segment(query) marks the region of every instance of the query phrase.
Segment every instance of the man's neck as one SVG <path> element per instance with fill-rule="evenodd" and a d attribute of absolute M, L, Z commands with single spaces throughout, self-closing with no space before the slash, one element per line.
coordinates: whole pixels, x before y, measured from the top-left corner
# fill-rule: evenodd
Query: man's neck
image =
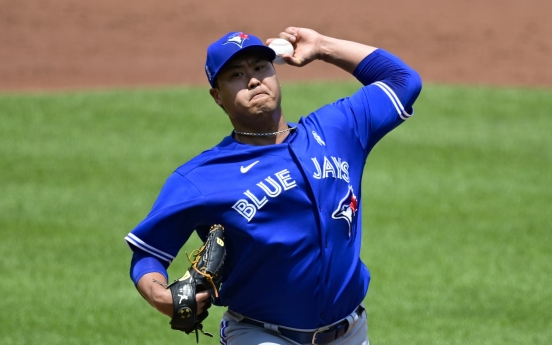
<path fill-rule="evenodd" d="M 234 136 L 235 140 L 245 144 L 253 145 L 257 146 L 278 144 L 284 141 L 290 133 L 290 129 L 283 116 L 280 116 L 275 127 L 274 125 L 266 126 L 250 126 L 244 127 L 235 125 Z"/>

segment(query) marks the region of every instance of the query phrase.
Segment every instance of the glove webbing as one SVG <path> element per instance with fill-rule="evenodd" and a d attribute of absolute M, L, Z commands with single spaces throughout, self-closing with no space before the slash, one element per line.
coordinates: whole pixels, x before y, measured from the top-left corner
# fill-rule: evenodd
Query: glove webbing
<path fill-rule="evenodd" d="M 218 290 L 213 280 L 213 276 L 207 272 L 203 272 L 197 268 L 197 263 L 199 262 L 201 255 L 207 246 L 203 245 L 199 250 L 194 250 L 189 256 L 186 252 L 187 260 L 191 263 L 192 267 L 196 272 L 205 277 L 207 281 L 211 284 L 216 297 L 218 298 Z M 192 259 L 193 256 L 193 261 Z"/>

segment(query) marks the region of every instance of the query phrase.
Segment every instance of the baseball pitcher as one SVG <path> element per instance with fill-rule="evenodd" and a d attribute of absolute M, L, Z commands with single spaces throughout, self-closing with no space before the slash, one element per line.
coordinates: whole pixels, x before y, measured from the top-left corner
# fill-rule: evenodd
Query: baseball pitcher
<path fill-rule="evenodd" d="M 389 132 L 412 116 L 413 104 L 421 90 L 421 81 L 418 74 L 397 57 L 384 50 L 359 43 L 332 38 L 306 28 L 288 27 L 277 36 L 292 43 L 294 52 L 280 56 L 287 64 L 301 68 L 318 59 L 349 72 L 363 85 L 349 97 L 335 100 L 292 123 L 285 120 L 280 85 L 273 64 L 275 52 L 256 37 L 246 32 L 229 32 L 208 47 L 205 68 L 213 100 L 227 115 L 234 130 L 219 143 L 177 168 L 168 178 L 150 212 L 125 238 L 133 251 L 130 274 L 139 292 L 150 304 L 169 317 L 174 328 L 190 333 L 204 330 L 201 325 L 211 304 L 227 307 L 219 329 L 221 344 L 243 345 L 264 344 L 368 344 L 366 312 L 362 303 L 370 283 L 370 272 L 360 259 L 362 228 L 362 201 L 361 181 L 366 160 L 374 145 Z M 168 286 L 167 268 L 194 231 L 206 242 L 206 248 L 182 278 Z M 207 118 L 204 131 L 210 131 Z M 211 263 L 198 267 L 198 261 Z"/>

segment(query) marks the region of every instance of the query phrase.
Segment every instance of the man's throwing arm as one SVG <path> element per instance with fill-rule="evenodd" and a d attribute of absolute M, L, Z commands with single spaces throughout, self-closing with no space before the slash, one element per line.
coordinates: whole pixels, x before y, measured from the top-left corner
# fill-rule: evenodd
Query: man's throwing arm
<path fill-rule="evenodd" d="M 288 27 L 278 36 L 291 42 L 295 48 L 293 56 L 285 56 L 284 59 L 288 64 L 299 67 L 304 66 L 313 61 L 318 59 L 334 65 L 352 74 L 365 86 L 377 82 L 381 82 L 393 90 L 407 113 L 421 91 L 421 79 L 417 72 L 393 55 L 375 47 L 355 42 L 324 36 L 313 30 L 304 28 Z M 268 43 L 273 40 L 269 38 Z"/>

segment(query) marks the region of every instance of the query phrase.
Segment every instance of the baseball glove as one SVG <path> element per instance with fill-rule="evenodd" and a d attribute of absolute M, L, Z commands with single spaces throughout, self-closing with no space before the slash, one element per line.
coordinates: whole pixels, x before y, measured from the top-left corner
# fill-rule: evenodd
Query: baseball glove
<path fill-rule="evenodd" d="M 226 253 L 224 242 L 224 228 L 218 224 L 211 227 L 206 241 L 199 250 L 195 250 L 188 256 L 191 266 L 182 277 L 169 284 L 166 288 L 170 289 L 173 299 L 173 316 L 170 322 L 172 329 L 183 331 L 189 334 L 195 331 L 197 343 L 199 341 L 198 330 L 208 336 L 212 337 L 212 334 L 203 331 L 202 321 L 209 315 L 207 310 L 218 296 L 218 291 L 221 285 L 222 269 Z M 210 296 L 207 302 L 207 306 L 202 314 L 197 315 L 197 311 L 196 292 L 208 291 Z"/>

